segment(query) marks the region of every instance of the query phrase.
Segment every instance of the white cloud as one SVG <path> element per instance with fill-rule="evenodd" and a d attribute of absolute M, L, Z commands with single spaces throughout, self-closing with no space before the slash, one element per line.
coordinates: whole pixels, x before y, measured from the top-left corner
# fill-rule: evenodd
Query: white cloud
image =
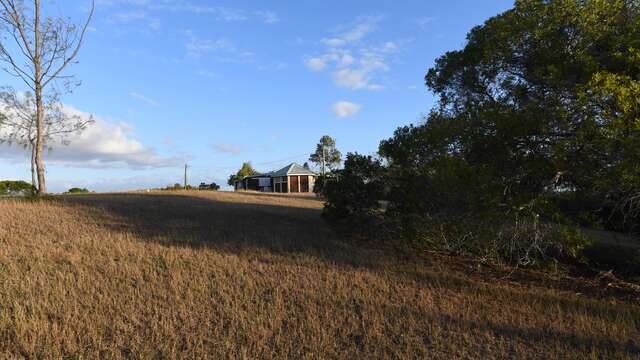
<path fill-rule="evenodd" d="M 255 14 L 258 18 L 262 20 L 265 24 L 274 24 L 280 22 L 280 19 L 276 13 L 272 11 L 256 11 Z"/>
<path fill-rule="evenodd" d="M 332 110 L 337 117 L 342 118 L 350 117 L 356 115 L 360 111 L 362 107 L 361 105 L 346 101 L 339 101 L 332 106 Z"/>
<path fill-rule="evenodd" d="M 377 29 L 379 23 L 382 19 L 382 17 L 376 16 L 365 16 L 358 18 L 351 24 L 343 28 L 338 35 L 332 38 L 328 38 L 322 39 L 322 42 L 331 47 L 339 47 L 361 41 L 365 36 Z"/>
<path fill-rule="evenodd" d="M 236 156 L 241 154 L 242 153 L 242 149 L 235 145 L 222 143 L 220 144 L 215 144 L 214 143 L 213 148 L 216 152 L 226 154 L 230 154 Z"/>
<path fill-rule="evenodd" d="M 130 95 L 133 99 L 140 101 L 150 106 L 154 107 L 158 107 L 161 105 L 157 101 L 148 97 L 143 95 L 136 92 L 131 92 Z"/>
<path fill-rule="evenodd" d="M 327 62 L 324 57 L 321 57 L 317 58 L 312 58 L 305 60 L 305 62 L 306 66 L 312 70 L 316 71 L 320 71 L 324 69 L 327 65 Z"/>
<path fill-rule="evenodd" d="M 384 85 L 380 84 L 379 78 L 382 73 L 390 70 L 389 57 L 400 50 L 399 43 L 392 41 L 387 41 L 381 44 L 373 45 L 367 41 L 367 36 L 377 30 L 382 18 L 369 16 L 359 18 L 348 26 L 341 28 L 334 37 L 321 39 L 322 43 L 328 47 L 325 53 L 317 56 L 307 57 L 304 64 L 311 70 L 316 71 L 327 70 L 331 72 L 334 82 L 337 86 L 354 90 L 379 90 L 384 89 Z"/>
<path fill-rule="evenodd" d="M 154 149 L 146 147 L 134 138 L 133 127 L 126 123 L 115 123 L 102 118 L 94 118 L 95 122 L 87 127 L 81 134 L 72 134 L 68 139 L 70 144 L 66 145 L 51 144 L 52 150 L 45 153 L 45 162 L 49 164 L 89 168 L 129 168 L 138 169 L 172 167 L 180 163 L 179 159 L 162 157 Z M 17 161 L 24 161 L 27 150 L 15 146 L 11 147 L 4 146 L 4 148 L 0 153 L 0 158 Z M 89 119 L 91 115 L 69 106 L 64 106 L 63 111 L 70 116 L 77 116 L 84 119 Z"/>
<path fill-rule="evenodd" d="M 383 88 L 383 85 L 371 84 L 366 72 L 360 69 L 341 69 L 334 72 L 333 75 L 336 84 L 340 87 L 349 88 L 355 90 L 365 89 L 372 90 L 379 90 Z"/>

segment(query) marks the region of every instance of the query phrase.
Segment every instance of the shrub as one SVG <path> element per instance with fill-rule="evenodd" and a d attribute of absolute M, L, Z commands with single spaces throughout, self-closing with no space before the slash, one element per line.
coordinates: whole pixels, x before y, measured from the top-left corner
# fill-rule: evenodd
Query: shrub
<path fill-rule="evenodd" d="M 170 191 L 183 190 L 184 188 L 184 186 L 178 183 L 173 184 L 175 185 L 169 185 L 165 187 L 160 189 L 161 190 L 166 191 Z"/>
<path fill-rule="evenodd" d="M 74 194 L 87 193 L 91 192 L 88 189 L 84 188 L 79 188 L 75 187 L 70 189 L 66 192 L 69 194 Z"/>
<path fill-rule="evenodd" d="M 28 196 L 32 194 L 33 190 L 32 185 L 24 181 L 12 181 L 6 180 L 8 181 L 0 181 L 0 195 L 9 196 Z"/>
<path fill-rule="evenodd" d="M 203 182 L 199 185 L 198 190 L 205 191 L 218 191 L 220 188 L 221 187 L 214 182 L 210 183 L 212 184 L 207 184 Z"/>
<path fill-rule="evenodd" d="M 322 191 L 326 201 L 324 216 L 331 223 L 354 234 L 386 242 L 405 249 L 418 249 L 429 247 L 519 266 L 541 265 L 549 261 L 579 261 L 589 243 L 576 227 L 561 214 L 553 202 L 548 201 L 544 194 L 532 199 L 525 197 L 506 198 L 493 178 L 485 170 L 476 168 L 454 157 L 446 157 L 431 162 L 428 166 L 412 167 L 385 166 L 379 159 L 349 153 L 343 169 L 335 172 L 331 178 L 327 178 Z"/>
<path fill-rule="evenodd" d="M 362 221 L 374 214 L 381 208 L 379 200 L 383 200 L 384 183 L 383 178 L 383 167 L 380 160 L 370 157 L 351 153 L 347 155 L 344 169 L 333 172 L 331 176 L 321 178 L 321 184 L 318 190 L 327 198 L 324 213 L 325 217 L 336 222 L 342 222 L 357 223 Z"/>

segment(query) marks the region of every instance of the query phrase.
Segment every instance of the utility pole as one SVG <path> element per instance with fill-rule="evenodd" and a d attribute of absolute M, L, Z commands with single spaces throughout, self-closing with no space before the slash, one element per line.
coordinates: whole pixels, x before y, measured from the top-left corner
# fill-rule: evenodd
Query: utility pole
<path fill-rule="evenodd" d="M 185 163 L 184 170 L 184 190 L 187 190 L 187 173 L 188 165 L 189 164 Z"/>

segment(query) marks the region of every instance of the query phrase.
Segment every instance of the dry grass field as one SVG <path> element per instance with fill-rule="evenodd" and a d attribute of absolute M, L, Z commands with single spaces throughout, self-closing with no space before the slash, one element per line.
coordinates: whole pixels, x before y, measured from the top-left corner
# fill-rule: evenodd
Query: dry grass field
<path fill-rule="evenodd" d="M 182 192 L 176 193 L 87 195 L 61 197 L 41 202 L 0 201 L 0 358 L 157 358 L 320 359 L 324 358 L 473 359 L 554 359 L 640 358 L 640 306 L 637 298 L 615 295 L 606 285 L 578 279 L 542 277 L 532 272 L 508 272 L 435 254 L 412 260 L 394 257 L 384 250 L 350 244 L 331 232 L 320 218 L 322 204 L 315 199 L 252 194 Z"/>

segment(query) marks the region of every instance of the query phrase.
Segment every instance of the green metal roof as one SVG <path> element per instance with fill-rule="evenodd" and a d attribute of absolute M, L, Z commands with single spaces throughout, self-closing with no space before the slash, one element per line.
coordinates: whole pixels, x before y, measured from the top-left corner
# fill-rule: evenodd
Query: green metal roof
<path fill-rule="evenodd" d="M 312 171 L 305 168 L 295 163 L 293 163 L 277 171 L 268 174 L 269 176 L 274 177 L 281 177 L 295 175 L 308 175 L 317 176 L 317 174 Z"/>

